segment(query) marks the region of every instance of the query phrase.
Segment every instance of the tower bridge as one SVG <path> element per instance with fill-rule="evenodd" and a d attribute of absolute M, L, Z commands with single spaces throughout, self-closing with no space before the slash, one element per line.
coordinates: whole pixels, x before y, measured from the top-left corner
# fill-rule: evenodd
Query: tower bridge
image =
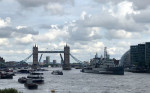
<path fill-rule="evenodd" d="M 64 53 L 64 60 L 62 59 L 62 55 L 61 58 L 63 62 L 62 63 L 63 70 L 70 70 L 71 69 L 70 60 L 70 47 L 68 45 L 64 46 L 64 51 L 40 51 L 38 50 L 38 46 L 36 45 L 34 46 L 33 47 L 33 54 L 32 52 L 33 56 L 33 63 L 32 68 L 36 69 L 36 67 L 37 69 L 39 65 L 38 58 L 38 53 Z"/>
<path fill-rule="evenodd" d="M 31 58 L 33 55 L 33 61 L 32 68 L 36 69 L 37 68 L 39 67 L 39 63 L 42 57 L 43 53 L 60 53 L 61 61 L 63 69 L 64 70 L 70 70 L 71 69 L 70 60 L 70 56 L 76 61 L 79 63 L 84 63 L 78 59 L 71 54 L 70 51 L 70 47 L 68 45 L 64 46 L 64 50 L 62 51 L 58 50 L 60 51 L 40 51 L 38 50 L 38 46 L 36 45 L 34 46 L 33 47 L 33 53 L 31 54 L 26 58 L 18 62 L 17 63 L 16 65 L 22 66 L 22 64 L 25 64 L 27 60 Z M 3 64 L 5 66 L 8 67 L 6 63 L 4 62 L 0 62 L 0 63 L 1 68 Z M 41 53 L 41 55 L 38 61 L 38 54 Z M 63 56 L 61 54 L 62 52 L 64 55 L 64 59 Z"/>

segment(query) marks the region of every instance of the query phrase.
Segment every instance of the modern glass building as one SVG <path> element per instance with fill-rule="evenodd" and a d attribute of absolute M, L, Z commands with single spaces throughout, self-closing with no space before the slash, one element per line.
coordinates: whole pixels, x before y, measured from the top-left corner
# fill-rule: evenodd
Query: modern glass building
<path fill-rule="evenodd" d="M 136 45 L 132 46 L 130 46 L 130 56 L 131 64 L 134 65 L 138 65 L 138 46 Z"/>
<path fill-rule="evenodd" d="M 150 42 L 146 42 L 145 47 L 145 51 L 146 49 L 145 53 L 145 57 L 146 65 L 148 65 L 150 68 Z"/>
<path fill-rule="evenodd" d="M 130 50 L 128 50 L 128 51 L 124 53 L 120 60 L 120 65 L 124 65 L 124 67 L 130 67 L 131 66 L 130 55 Z"/>
<path fill-rule="evenodd" d="M 131 64 L 137 66 L 143 67 L 147 66 L 145 67 L 150 66 L 150 42 L 146 42 L 145 44 L 141 44 L 135 45 L 130 46 L 130 56 Z"/>

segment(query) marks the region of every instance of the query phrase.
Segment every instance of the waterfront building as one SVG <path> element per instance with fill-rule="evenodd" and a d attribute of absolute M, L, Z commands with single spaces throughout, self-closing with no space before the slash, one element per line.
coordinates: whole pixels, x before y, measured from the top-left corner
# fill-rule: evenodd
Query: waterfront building
<path fill-rule="evenodd" d="M 145 44 L 141 44 L 135 45 L 130 46 L 130 56 L 131 64 L 137 66 L 141 67 L 145 67 L 150 66 L 150 42 L 146 42 Z"/>
<path fill-rule="evenodd" d="M 130 54 L 131 64 L 137 65 L 138 63 L 138 46 L 137 45 L 134 45 L 130 46 Z"/>
<path fill-rule="evenodd" d="M 56 65 L 56 60 L 53 60 L 53 65 Z"/>
<path fill-rule="evenodd" d="M 0 58 L 0 62 L 5 62 L 5 61 L 1 56 Z"/>
<path fill-rule="evenodd" d="M 5 67 L 5 61 L 1 56 L 0 58 L 0 68 L 3 67 Z"/>
<path fill-rule="evenodd" d="M 143 67 L 144 65 L 145 67 L 145 44 L 138 44 L 138 65 Z"/>
<path fill-rule="evenodd" d="M 131 65 L 130 54 L 130 50 L 128 50 L 128 51 L 124 53 L 120 60 L 120 65 L 124 65 L 124 67 L 130 67 Z"/>
<path fill-rule="evenodd" d="M 150 42 L 146 42 L 145 47 L 145 51 L 146 49 L 145 54 L 145 61 L 147 62 L 145 62 L 147 66 L 150 66 Z"/>
<path fill-rule="evenodd" d="M 50 64 L 50 56 L 46 56 L 46 64 Z"/>

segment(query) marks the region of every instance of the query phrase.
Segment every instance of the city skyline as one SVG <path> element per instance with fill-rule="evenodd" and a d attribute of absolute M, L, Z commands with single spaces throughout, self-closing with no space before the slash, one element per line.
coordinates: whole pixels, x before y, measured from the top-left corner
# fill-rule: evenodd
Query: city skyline
<path fill-rule="evenodd" d="M 86 2 L 82 2 L 79 0 L 0 0 L 0 47 L 0 56 L 4 58 L 7 61 L 20 61 L 24 59 L 32 53 L 32 48 L 36 43 L 39 47 L 39 50 L 62 50 L 67 43 L 69 45 L 71 50 L 71 54 L 77 58 L 83 61 L 89 60 L 94 57 L 95 53 L 97 52 L 99 56 L 103 55 L 104 47 L 107 47 L 110 56 L 115 58 L 120 59 L 123 54 L 130 49 L 130 45 L 136 45 L 140 43 L 146 42 L 150 42 L 150 20 L 149 18 L 150 10 L 149 0 L 143 0 L 145 1 L 137 0 L 86 0 Z M 58 59 L 57 61 L 61 60 L 58 54 L 46 54 L 43 59 L 48 55 L 53 59 Z"/>

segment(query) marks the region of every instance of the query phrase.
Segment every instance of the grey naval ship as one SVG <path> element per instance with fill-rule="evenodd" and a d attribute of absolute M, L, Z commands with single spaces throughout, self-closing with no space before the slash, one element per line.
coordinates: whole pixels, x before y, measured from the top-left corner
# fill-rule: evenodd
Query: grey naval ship
<path fill-rule="evenodd" d="M 124 66 L 119 64 L 119 60 L 114 59 L 116 58 L 110 59 L 109 53 L 108 55 L 107 50 L 107 49 L 105 46 L 104 51 L 104 57 L 100 56 L 102 57 L 98 57 L 97 52 L 94 58 L 90 60 L 90 63 L 88 65 L 84 66 L 83 67 L 81 71 L 81 72 L 90 73 L 106 74 L 123 75 L 124 75 Z"/>

